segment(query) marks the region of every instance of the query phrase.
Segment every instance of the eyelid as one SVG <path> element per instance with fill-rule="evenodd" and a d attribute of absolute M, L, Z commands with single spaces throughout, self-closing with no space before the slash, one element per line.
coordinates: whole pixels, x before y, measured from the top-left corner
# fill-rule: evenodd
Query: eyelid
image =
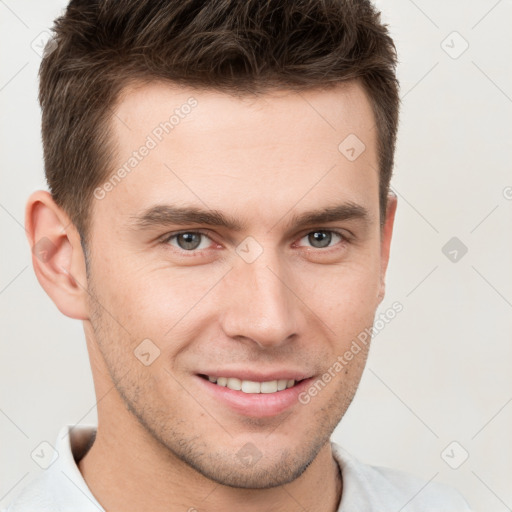
<path fill-rule="evenodd" d="M 177 237 L 181 234 L 189 233 L 200 234 L 204 236 L 214 243 L 218 243 L 212 238 L 210 231 L 197 228 L 199 229 L 187 229 L 176 231 L 171 232 L 166 234 L 159 238 L 159 241 L 164 244 L 169 242 L 173 238 Z M 184 252 L 194 252 L 194 251 L 186 251 Z M 195 251 L 196 253 L 201 251 Z"/>
<path fill-rule="evenodd" d="M 342 237 L 348 240 L 354 237 L 353 233 L 348 230 L 344 228 L 326 227 L 319 226 L 317 227 L 313 226 L 312 228 L 307 228 L 298 233 L 296 237 L 302 238 L 304 236 L 311 233 L 318 232 L 329 232 L 337 234 Z"/>
<path fill-rule="evenodd" d="M 317 232 L 328 232 L 333 233 L 341 237 L 342 241 L 337 243 L 345 243 L 350 242 L 353 236 L 350 232 L 348 236 L 346 230 L 340 230 L 333 228 L 324 228 L 321 227 L 317 228 L 309 228 L 294 236 L 296 241 L 292 244 L 297 247 L 297 242 L 309 234 Z M 204 236 L 217 245 L 221 245 L 211 236 L 211 231 L 199 228 L 194 228 L 192 229 L 185 229 L 168 233 L 159 238 L 161 244 L 168 244 L 171 239 L 185 233 L 196 233 Z M 198 254 L 208 249 L 190 250 L 190 251 L 173 247 L 173 249 L 181 253 L 186 253 L 189 255 Z M 322 251 L 326 251 L 333 248 L 338 244 L 333 245 L 335 246 L 329 246 L 325 248 L 321 248 L 309 247 L 310 249 Z"/>
<path fill-rule="evenodd" d="M 353 236 L 351 233 L 349 234 L 344 230 L 340 230 L 333 228 L 324 228 L 320 227 L 320 228 L 307 229 L 297 236 L 299 241 L 306 236 L 312 233 L 319 232 L 324 232 L 333 233 L 339 236 L 341 239 L 341 241 L 337 243 L 346 243 L 350 242 Z M 321 248 L 309 247 L 311 249 L 316 249 L 325 251 L 334 248 L 337 244 L 332 245 L 334 246 L 329 246 L 325 248 Z"/>

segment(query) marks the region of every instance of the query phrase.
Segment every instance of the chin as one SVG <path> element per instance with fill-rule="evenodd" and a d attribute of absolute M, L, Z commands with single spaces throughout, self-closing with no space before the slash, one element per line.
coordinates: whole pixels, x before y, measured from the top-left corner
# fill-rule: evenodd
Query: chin
<path fill-rule="evenodd" d="M 205 477 L 214 482 L 221 485 L 241 489 L 267 489 L 281 486 L 289 483 L 301 476 L 310 464 L 312 460 L 304 461 L 300 461 L 295 457 L 283 456 L 280 461 L 272 463 L 266 463 L 264 454 L 253 466 L 245 466 L 238 461 L 232 463 L 233 457 L 229 457 L 227 461 L 223 458 L 209 459 L 203 464 L 192 461 L 184 461 Z"/>

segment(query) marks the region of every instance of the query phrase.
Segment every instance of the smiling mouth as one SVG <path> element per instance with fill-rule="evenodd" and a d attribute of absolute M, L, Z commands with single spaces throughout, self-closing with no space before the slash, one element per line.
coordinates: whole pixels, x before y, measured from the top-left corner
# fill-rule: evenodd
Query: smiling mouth
<path fill-rule="evenodd" d="M 276 393 L 293 387 L 303 381 L 298 381 L 287 379 L 281 379 L 263 382 L 244 380 L 232 377 L 217 377 L 205 375 L 198 375 L 202 378 L 210 382 L 219 386 L 228 388 L 235 391 L 241 391 L 248 394 L 260 394 L 258 393 L 269 394 Z"/>

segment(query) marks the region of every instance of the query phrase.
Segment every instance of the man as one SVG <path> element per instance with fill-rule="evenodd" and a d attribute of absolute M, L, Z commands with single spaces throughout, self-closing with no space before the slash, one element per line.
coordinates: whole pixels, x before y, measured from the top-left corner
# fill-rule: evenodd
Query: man
<path fill-rule="evenodd" d="M 369 341 L 360 341 L 351 358 L 343 357 L 372 326 L 376 309 L 382 300 L 397 200 L 389 191 L 398 118 L 395 46 L 369 1 L 266 2 L 114 0 L 98 2 L 72 1 L 55 26 L 55 36 L 42 63 L 40 91 L 46 173 L 51 193 L 37 190 L 29 199 L 25 216 L 37 279 L 62 313 L 83 322 L 98 401 L 98 429 L 69 425 L 59 434 L 56 460 L 35 483 L 23 491 L 8 510 L 295 511 L 469 511 L 457 492 L 395 471 L 363 465 L 329 439 L 354 397 L 368 355 Z"/>

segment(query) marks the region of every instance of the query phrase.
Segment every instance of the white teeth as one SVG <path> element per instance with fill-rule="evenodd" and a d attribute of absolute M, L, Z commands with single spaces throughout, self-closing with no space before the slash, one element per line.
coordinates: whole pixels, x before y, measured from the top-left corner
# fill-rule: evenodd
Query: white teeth
<path fill-rule="evenodd" d="M 266 393 L 265 394 L 278 392 L 294 386 L 296 381 L 292 379 L 290 380 L 284 379 L 262 382 L 243 380 L 236 378 L 214 377 L 208 376 L 209 381 L 223 387 L 226 387 L 230 389 L 250 394 Z"/>
<path fill-rule="evenodd" d="M 227 386 L 229 389 L 236 390 L 241 390 L 242 386 L 242 382 L 240 379 L 236 378 L 228 378 L 227 382 Z"/>
<path fill-rule="evenodd" d="M 265 382 L 261 383 L 261 393 L 273 393 L 277 391 L 277 379 L 273 381 Z"/>
<path fill-rule="evenodd" d="M 242 386 L 241 390 L 245 393 L 256 394 L 260 393 L 261 387 L 261 383 L 253 381 L 248 381 L 244 380 L 243 382 L 242 380 Z"/>

